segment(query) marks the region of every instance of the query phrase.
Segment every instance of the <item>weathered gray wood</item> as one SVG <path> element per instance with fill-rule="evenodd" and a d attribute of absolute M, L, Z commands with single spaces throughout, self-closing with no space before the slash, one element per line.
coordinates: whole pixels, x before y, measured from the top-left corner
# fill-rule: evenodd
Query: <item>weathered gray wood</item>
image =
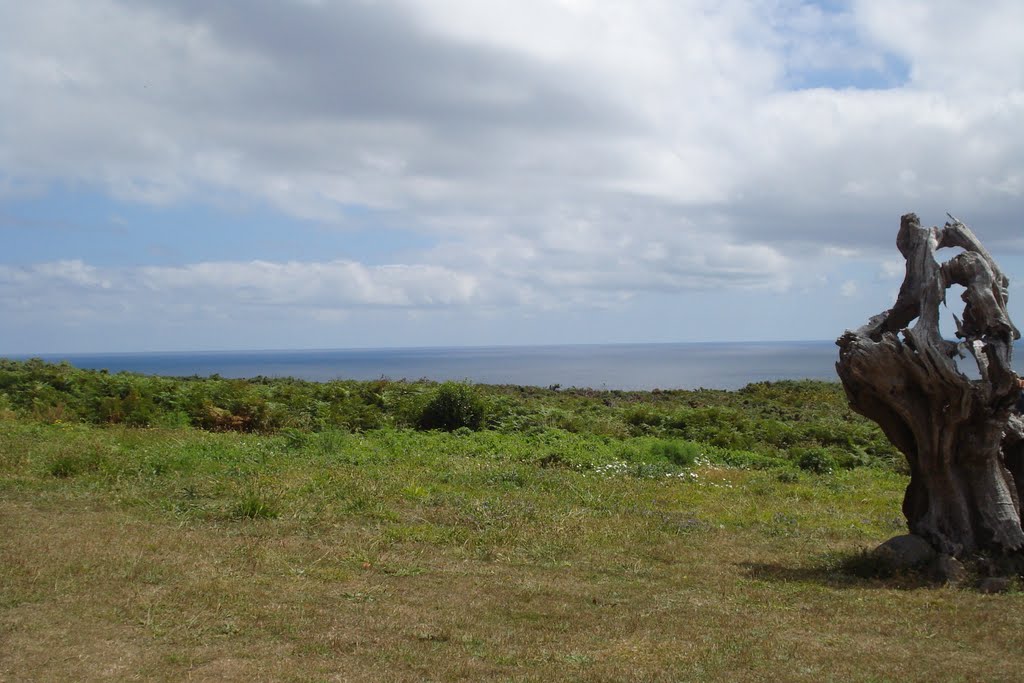
<path fill-rule="evenodd" d="M 1012 366 L 1012 343 L 1021 336 L 1007 315 L 1008 279 L 968 227 L 954 218 L 942 228 L 923 228 L 915 214 L 903 215 L 896 245 L 906 261 L 905 277 L 893 308 L 871 318 L 864 326 L 839 337 L 840 356 L 836 367 L 852 408 L 878 423 L 886 435 L 907 458 L 912 476 L 902 504 L 910 532 L 927 540 L 940 552 L 958 557 L 984 550 L 1015 554 L 1024 550 L 1020 504 L 1024 491 L 1024 422 L 1010 413 L 1020 391 Z M 964 286 L 962 319 L 957 319 L 959 343 L 943 340 L 939 330 L 939 307 L 952 283 Z M 973 381 L 957 370 L 955 357 L 968 353 L 977 362 L 981 378 Z M 959 247 L 964 251 L 940 264 L 935 253 L 945 247 Z"/>

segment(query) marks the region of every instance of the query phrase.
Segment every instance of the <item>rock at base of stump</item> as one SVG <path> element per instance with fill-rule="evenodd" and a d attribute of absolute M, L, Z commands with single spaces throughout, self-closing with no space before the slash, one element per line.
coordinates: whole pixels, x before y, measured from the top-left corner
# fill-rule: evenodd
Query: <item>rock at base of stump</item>
<path fill-rule="evenodd" d="M 979 582 L 978 589 L 981 593 L 990 594 L 1003 593 L 1008 591 L 1011 585 L 1011 580 L 1006 577 L 988 577 Z"/>
<path fill-rule="evenodd" d="M 934 561 L 931 566 L 932 575 L 934 579 L 942 583 L 952 585 L 958 585 L 965 581 L 968 577 L 968 572 L 962 563 L 955 558 L 947 554 L 941 554 Z"/>
<path fill-rule="evenodd" d="M 894 537 L 884 542 L 872 551 L 872 555 L 888 570 L 895 572 L 923 567 L 936 560 L 936 552 L 928 542 L 921 537 L 911 534 L 907 534 Z"/>

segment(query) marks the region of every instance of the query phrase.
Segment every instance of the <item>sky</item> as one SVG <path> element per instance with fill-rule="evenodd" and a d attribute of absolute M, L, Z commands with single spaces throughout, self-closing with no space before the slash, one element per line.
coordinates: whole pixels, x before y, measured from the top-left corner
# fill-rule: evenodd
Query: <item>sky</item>
<path fill-rule="evenodd" d="M 926 225 L 943 224 L 949 211 L 972 227 L 1011 279 L 1010 316 L 1024 323 L 1024 2 L 939 0 L 801 2 L 796 0 L 178 0 L 0 0 L 0 354 L 833 339 L 893 304 L 904 268 L 894 243 L 901 213 L 915 211 Z"/>

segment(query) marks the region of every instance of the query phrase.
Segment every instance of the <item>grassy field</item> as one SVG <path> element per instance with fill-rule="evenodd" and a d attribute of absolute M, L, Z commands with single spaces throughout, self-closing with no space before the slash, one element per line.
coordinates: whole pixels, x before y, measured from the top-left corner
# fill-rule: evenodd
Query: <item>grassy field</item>
<path fill-rule="evenodd" d="M 967 588 L 936 587 L 913 575 L 878 580 L 854 573 L 862 551 L 903 530 L 899 504 L 906 477 L 875 454 L 873 466 L 787 467 L 783 452 L 680 439 L 672 420 L 681 413 L 744 405 L 747 427 L 787 403 L 754 400 L 772 387 L 704 396 L 695 407 L 693 395 L 623 397 L 546 395 L 550 404 L 512 412 L 526 427 L 421 431 L 390 425 L 365 431 L 285 428 L 268 433 L 216 433 L 188 427 L 103 426 L 0 409 L 0 680 L 261 680 L 302 681 L 539 680 L 628 681 L 1019 681 L 1024 663 L 1024 600 L 1018 591 L 989 596 Z M 807 415 L 836 413 L 819 402 L 805 408 L 803 421 L 781 413 L 773 418 L 796 434 Z M 545 411 L 570 424 L 537 427 L 535 415 Z M 572 417 L 605 428 L 570 431 Z"/>

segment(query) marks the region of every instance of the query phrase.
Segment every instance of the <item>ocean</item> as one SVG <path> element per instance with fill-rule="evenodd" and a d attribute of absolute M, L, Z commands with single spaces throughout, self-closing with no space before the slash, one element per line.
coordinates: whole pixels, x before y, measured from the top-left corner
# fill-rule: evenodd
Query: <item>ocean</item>
<path fill-rule="evenodd" d="M 839 352 L 833 341 L 802 341 L 798 342 L 750 342 L 405 348 L 363 349 L 79 354 L 44 354 L 39 357 L 49 361 L 66 361 L 77 367 L 170 376 L 217 375 L 228 378 L 267 377 L 292 377 L 315 381 L 339 379 L 417 379 L 470 381 L 480 383 L 632 390 L 716 388 L 733 390 L 754 382 L 799 379 L 838 381 L 834 367 Z"/>
<path fill-rule="evenodd" d="M 406 379 L 455 380 L 491 384 L 507 384 L 629 390 L 714 388 L 735 389 L 752 382 L 788 379 L 837 380 L 834 368 L 838 350 L 833 341 L 799 342 L 623 344 L 362 349 L 76 354 L 41 354 L 44 361 L 67 361 L 76 367 L 172 376 L 217 375 L 231 378 L 287 376 L 316 381 L 339 379 Z"/>

